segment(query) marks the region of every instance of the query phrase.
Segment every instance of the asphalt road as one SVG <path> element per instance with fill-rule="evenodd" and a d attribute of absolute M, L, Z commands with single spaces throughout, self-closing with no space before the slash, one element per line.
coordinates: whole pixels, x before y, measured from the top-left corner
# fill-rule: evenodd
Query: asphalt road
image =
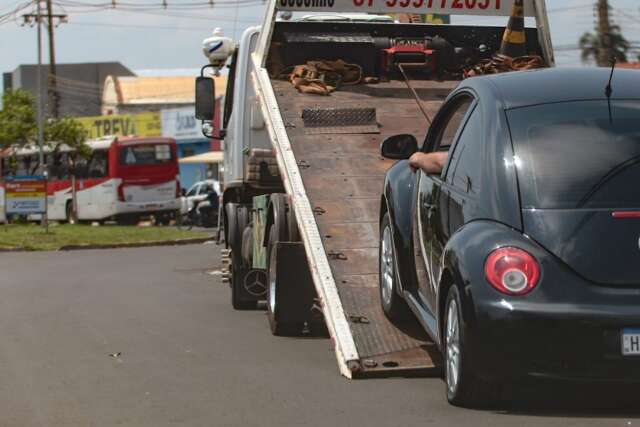
<path fill-rule="evenodd" d="M 2 253 L 0 261 L 0 426 L 287 426 L 552 426 L 640 426 L 640 398 L 636 390 L 614 393 L 601 387 L 548 387 L 538 390 L 528 390 L 519 398 L 527 403 L 510 407 L 482 411 L 453 408 L 444 401 L 444 385 L 441 379 L 390 379 L 349 381 L 339 376 L 328 339 L 291 339 L 271 337 L 263 312 L 234 312 L 229 305 L 229 292 L 210 271 L 219 268 L 218 248 L 214 245 L 51 253 Z"/>

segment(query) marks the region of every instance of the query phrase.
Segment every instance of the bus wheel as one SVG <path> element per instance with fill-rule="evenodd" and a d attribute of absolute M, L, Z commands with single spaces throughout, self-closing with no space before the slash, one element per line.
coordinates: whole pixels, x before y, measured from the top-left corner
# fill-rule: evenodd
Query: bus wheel
<path fill-rule="evenodd" d="M 77 224 L 77 219 L 73 213 L 73 210 L 72 201 L 68 201 L 66 204 L 66 210 L 65 208 L 66 216 L 66 222 L 71 225 Z"/>
<path fill-rule="evenodd" d="M 137 226 L 140 221 L 140 217 L 136 215 L 129 214 L 125 214 L 118 217 L 117 220 L 118 225 L 133 226 Z"/>
<path fill-rule="evenodd" d="M 166 226 L 170 225 L 171 220 L 173 216 L 169 213 L 161 213 L 154 216 L 155 221 L 156 225 L 162 226 Z"/>

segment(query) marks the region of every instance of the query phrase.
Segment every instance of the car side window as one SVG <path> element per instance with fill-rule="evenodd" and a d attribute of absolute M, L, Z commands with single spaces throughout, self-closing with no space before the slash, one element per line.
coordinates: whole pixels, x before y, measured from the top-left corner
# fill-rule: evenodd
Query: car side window
<path fill-rule="evenodd" d="M 197 193 L 198 188 L 199 190 L 199 185 L 195 185 L 189 190 L 186 196 L 189 197 L 195 196 Z"/>
<path fill-rule="evenodd" d="M 472 194 L 477 194 L 480 189 L 482 154 L 482 121 L 480 109 L 476 107 L 469 117 L 459 137 L 452 156 L 449 170 L 446 181 L 461 191 Z"/>
<path fill-rule="evenodd" d="M 209 183 L 206 183 L 202 185 L 199 192 L 199 195 L 206 195 L 208 194 L 213 190 L 213 186 Z"/>
<path fill-rule="evenodd" d="M 437 151 L 449 151 L 462 124 L 467 112 L 472 104 L 473 98 L 469 96 L 464 96 L 457 101 L 457 104 L 450 113 L 445 124 L 440 132 L 436 146 L 439 147 Z"/>

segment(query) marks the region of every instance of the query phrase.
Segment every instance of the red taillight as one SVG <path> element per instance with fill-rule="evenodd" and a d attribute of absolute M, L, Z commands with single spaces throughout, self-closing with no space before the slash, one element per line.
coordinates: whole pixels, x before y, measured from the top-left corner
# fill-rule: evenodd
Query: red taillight
<path fill-rule="evenodd" d="M 537 286 L 540 276 L 540 268 L 539 264 L 535 258 L 527 252 L 521 249 L 513 247 L 505 247 L 493 251 L 489 256 L 485 264 L 485 273 L 488 281 L 493 287 L 504 294 L 520 296 L 525 295 L 532 291 Z"/>
<path fill-rule="evenodd" d="M 118 187 L 118 200 L 122 202 L 125 202 L 124 188 L 124 184 L 120 184 Z"/>
<path fill-rule="evenodd" d="M 176 198 L 180 198 L 181 196 L 181 187 L 180 182 L 177 178 L 176 181 L 176 191 L 175 196 Z"/>
<path fill-rule="evenodd" d="M 611 213 L 613 218 L 622 219 L 640 218 L 640 211 L 616 211 Z"/>

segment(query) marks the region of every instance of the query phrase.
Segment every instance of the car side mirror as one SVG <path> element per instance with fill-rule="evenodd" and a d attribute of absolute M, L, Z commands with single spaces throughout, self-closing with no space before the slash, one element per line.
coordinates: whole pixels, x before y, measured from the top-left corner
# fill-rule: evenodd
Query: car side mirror
<path fill-rule="evenodd" d="M 213 78 L 207 77 L 197 77 L 196 80 L 195 96 L 196 94 L 195 111 L 196 109 L 195 115 L 198 120 L 212 121 L 215 113 L 215 87 Z"/>
<path fill-rule="evenodd" d="M 400 160 L 407 159 L 418 150 L 418 145 L 417 140 L 412 134 L 401 134 L 392 136 L 384 140 L 381 146 L 381 155 L 386 158 Z"/>

